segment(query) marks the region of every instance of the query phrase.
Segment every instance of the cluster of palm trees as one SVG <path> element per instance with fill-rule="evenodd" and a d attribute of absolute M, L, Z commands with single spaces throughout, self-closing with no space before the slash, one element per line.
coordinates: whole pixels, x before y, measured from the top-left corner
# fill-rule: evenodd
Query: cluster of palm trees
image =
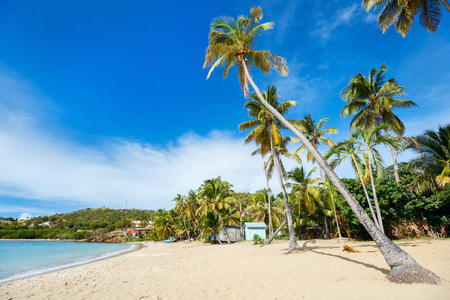
<path fill-rule="evenodd" d="M 273 68 L 283 76 L 289 75 L 286 60 L 266 50 L 255 50 L 256 38 L 265 31 L 273 28 L 273 22 L 261 23 L 263 15 L 261 9 L 257 7 L 250 10 L 250 16 L 239 16 L 237 20 L 230 17 L 219 17 L 213 20 L 209 36 L 209 45 L 206 51 L 204 67 L 211 66 L 208 77 L 215 68 L 221 65 L 225 67 L 224 77 L 226 77 L 231 66 L 236 65 L 239 79 L 245 98 L 249 94 L 248 83 L 255 90 L 246 106 L 252 120 L 240 125 L 241 130 L 253 128 L 245 142 L 254 141 L 258 147 L 254 154 L 258 153 L 264 156 L 270 152 L 269 160 L 263 165 L 268 179 L 271 164 L 275 168 L 283 196 L 290 240 L 289 247 L 290 251 L 299 249 L 295 239 L 291 205 L 283 182 L 286 172 L 282 166 L 281 155 L 300 159 L 296 156 L 288 153 L 286 145 L 291 138 L 281 136 L 281 129 L 289 129 L 303 145 L 299 149 L 309 151 L 309 159 L 317 163 L 326 174 L 326 180 L 321 173 L 322 183 L 329 181 L 328 186 L 334 185 L 333 190 L 340 193 L 376 243 L 391 268 L 390 279 L 395 282 L 417 282 L 440 283 L 439 277 L 421 266 L 408 254 L 397 246 L 384 234 L 381 214 L 378 205 L 374 181 L 384 176 L 381 157 L 375 147 L 380 144 L 389 145 L 394 161 L 394 172 L 397 173 L 395 152 L 400 149 L 402 142 L 409 141 L 403 137 L 391 137 L 389 131 L 401 136 L 404 131 L 404 124 L 392 113 L 392 109 L 398 107 L 403 108 L 417 105 L 412 101 L 397 99 L 405 92 L 394 79 L 385 80 L 386 68 L 383 64 L 379 70 L 373 69 L 367 78 L 360 74 L 351 78 L 349 85 L 343 91 L 342 95 L 347 104 L 342 111 L 342 117 L 355 115 L 350 126 L 352 131 L 350 139 L 335 146 L 330 140 L 327 145 L 332 146 L 330 156 L 335 155 L 338 160 L 345 147 L 353 148 L 353 162 L 363 185 L 367 182 L 367 174 L 370 179 L 376 212 L 376 217 L 372 208 L 372 219 L 365 211 L 361 205 L 344 185 L 325 158 L 319 152 L 317 146 L 321 139 L 316 135 L 324 130 L 315 130 L 319 125 L 308 128 L 301 122 L 294 120 L 287 120 L 283 115 L 296 103 L 290 102 L 278 104 L 275 86 L 269 85 L 267 92 L 261 93 L 250 75 L 250 67 L 258 67 L 265 75 Z M 400 4 L 410 3 L 414 1 L 364 1 L 368 7 L 389 2 Z M 306 116 L 303 121 L 313 120 L 311 116 Z M 371 201 L 367 196 L 368 203 L 372 206 Z M 334 129 L 327 129 L 330 134 Z M 323 125 L 324 121 L 317 123 Z"/>

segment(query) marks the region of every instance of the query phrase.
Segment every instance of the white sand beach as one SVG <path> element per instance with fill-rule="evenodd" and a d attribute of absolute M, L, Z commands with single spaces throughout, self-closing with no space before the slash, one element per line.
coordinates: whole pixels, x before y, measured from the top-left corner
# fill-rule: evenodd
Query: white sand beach
<path fill-rule="evenodd" d="M 389 268 L 380 252 L 376 248 L 373 242 L 360 242 L 329 240 L 298 241 L 304 250 L 300 253 L 286 254 L 288 246 L 287 241 L 279 241 L 266 247 L 253 246 L 252 242 L 244 242 L 228 245 L 213 245 L 196 242 L 190 243 L 180 242 L 168 244 L 150 242 L 148 247 L 138 251 L 85 265 L 0 285 L 0 299 L 199 299 L 409 299 L 450 299 L 450 240 L 423 240 L 398 242 L 399 246 L 412 255 L 421 264 L 442 277 L 442 284 L 438 286 L 420 284 L 412 285 L 402 285 L 389 282 L 386 276 Z M 341 251 L 346 243 L 362 253 L 349 253 Z"/>

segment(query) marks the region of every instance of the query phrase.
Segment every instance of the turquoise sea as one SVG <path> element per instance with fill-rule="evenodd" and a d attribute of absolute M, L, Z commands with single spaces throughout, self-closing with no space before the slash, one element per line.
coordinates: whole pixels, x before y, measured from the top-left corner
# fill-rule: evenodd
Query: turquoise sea
<path fill-rule="evenodd" d="M 130 244 L 109 244 L 55 241 L 46 241 L 42 240 L 36 241 L 10 241 L 0 240 L 0 284 L 15 280 L 78 265 L 101 259 L 134 249 L 138 245 Z"/>

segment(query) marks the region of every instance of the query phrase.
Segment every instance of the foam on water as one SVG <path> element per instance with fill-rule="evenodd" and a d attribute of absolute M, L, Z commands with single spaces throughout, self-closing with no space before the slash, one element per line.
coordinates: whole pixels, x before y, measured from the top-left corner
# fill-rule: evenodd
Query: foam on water
<path fill-rule="evenodd" d="M 138 245 L 130 244 L 106 244 L 88 243 L 66 242 L 28 241 L 0 241 L 0 284 L 67 268 L 103 259 L 135 249 Z"/>

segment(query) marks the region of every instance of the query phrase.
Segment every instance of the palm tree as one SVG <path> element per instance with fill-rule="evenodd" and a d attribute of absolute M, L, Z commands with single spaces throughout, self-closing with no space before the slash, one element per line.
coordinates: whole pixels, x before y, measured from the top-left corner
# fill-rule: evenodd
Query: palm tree
<path fill-rule="evenodd" d="M 205 180 L 200 189 L 200 194 L 203 198 L 200 206 L 198 209 L 197 213 L 202 216 L 206 216 L 208 212 L 214 212 L 217 214 L 220 223 L 224 228 L 228 243 L 231 243 L 228 233 L 223 220 L 222 212 L 229 210 L 234 203 L 235 199 L 232 197 L 233 193 L 231 189 L 231 185 L 226 181 L 222 181 L 219 177 L 213 179 Z"/>
<path fill-rule="evenodd" d="M 420 23 L 425 29 L 431 33 L 435 33 L 439 26 L 442 14 L 441 12 L 440 1 L 443 5 L 450 13 L 450 5 L 448 0 L 414 0 L 363 0 L 363 5 L 367 12 L 373 7 L 375 12 L 379 6 L 383 6 L 383 7 L 378 17 L 378 24 L 384 33 L 389 27 L 395 23 L 395 28 L 404 38 L 411 28 L 416 15 L 420 15 Z"/>
<path fill-rule="evenodd" d="M 311 114 L 309 114 L 295 122 L 295 126 L 302 132 L 306 135 L 307 139 L 309 140 L 316 150 L 318 150 L 318 145 L 321 144 L 328 145 L 326 146 L 331 147 L 335 144 L 331 139 L 323 136 L 326 134 L 334 134 L 339 133 L 337 129 L 333 127 L 323 128 L 325 123 L 327 122 L 329 118 L 325 118 L 321 119 L 317 122 L 312 118 Z M 297 149 L 296 154 L 305 151 L 305 146 L 303 145 Z M 307 156 L 308 161 L 315 161 L 311 153 L 308 153 Z M 298 142 L 300 140 L 297 138 L 292 139 L 292 143 Z M 323 181 L 323 175 L 321 169 L 319 169 L 321 178 Z"/>
<path fill-rule="evenodd" d="M 302 165 L 300 168 L 296 168 L 288 173 L 288 176 L 291 181 L 286 185 L 292 188 L 291 193 L 297 204 L 299 210 L 304 206 L 310 213 L 314 213 L 316 210 L 316 199 L 314 199 L 314 192 L 318 189 L 317 185 L 321 180 L 317 178 L 312 178 L 312 173 L 316 172 L 316 168 L 311 169 L 307 174 L 303 167 Z"/>
<path fill-rule="evenodd" d="M 283 210 L 278 207 L 272 207 L 271 211 L 269 211 L 269 203 L 275 201 L 275 197 L 272 195 L 268 189 L 262 189 L 254 193 L 252 199 L 253 201 L 251 205 L 247 207 L 247 210 L 251 216 L 251 220 L 255 222 L 266 222 L 270 215 L 275 224 L 280 224 L 280 216 L 284 214 Z"/>
<path fill-rule="evenodd" d="M 154 230 L 159 234 L 163 235 L 163 238 L 166 239 L 174 232 L 172 215 L 171 216 L 169 211 L 163 210 L 158 210 L 155 214 L 153 219 L 154 225 Z"/>
<path fill-rule="evenodd" d="M 341 95 L 347 103 L 342 109 L 341 114 L 343 118 L 350 116 L 355 115 L 350 124 L 350 129 L 353 130 L 358 127 L 362 127 L 366 129 L 370 129 L 378 125 L 387 123 L 390 126 L 384 129 L 385 135 L 388 135 L 388 129 L 393 131 L 399 135 L 403 135 L 405 128 L 403 122 L 391 111 L 395 108 L 403 108 L 418 107 L 417 104 L 410 100 L 397 99 L 397 97 L 405 95 L 404 88 L 398 85 L 397 81 L 393 78 L 386 81 L 385 79 L 387 68 L 386 64 L 382 64 L 378 71 L 375 67 L 370 71 L 368 79 L 361 73 L 350 78 L 349 85 L 344 88 Z M 398 166 L 395 152 L 393 147 L 390 147 L 394 168 L 394 176 L 397 183 L 399 182 L 398 170 Z"/>
<path fill-rule="evenodd" d="M 337 192 L 335 187 L 328 178 L 322 183 L 325 187 L 327 192 L 326 195 L 328 196 L 332 203 L 335 220 L 338 232 L 339 239 L 340 238 L 342 238 L 341 232 L 340 230 L 339 223 L 337 215 L 336 207 L 334 199 L 338 196 Z"/>
<path fill-rule="evenodd" d="M 180 194 L 176 194 L 178 195 L 172 200 L 177 202 L 176 203 L 174 210 L 181 215 L 183 222 L 184 227 L 187 238 L 190 240 L 190 237 L 188 229 L 186 225 L 186 220 L 184 216 L 185 204 L 185 197 Z"/>
<path fill-rule="evenodd" d="M 379 131 L 387 128 L 389 124 L 384 124 L 375 127 L 370 130 L 359 128 L 352 133 L 352 139 L 362 148 L 366 150 L 367 158 L 367 164 L 369 172 L 372 188 L 376 211 L 378 219 L 379 228 L 384 232 L 384 230 L 381 213 L 378 202 L 375 186 L 375 182 L 373 173 L 372 162 L 376 167 L 376 172 L 378 181 L 381 181 L 386 175 L 383 165 L 382 157 L 375 147 L 382 144 L 387 146 L 388 145 L 397 150 L 401 148 L 402 144 L 400 140 L 387 135 L 382 136 L 377 134 Z"/>
<path fill-rule="evenodd" d="M 268 74 L 271 68 L 277 70 L 281 75 L 286 76 L 288 72 L 285 59 L 274 54 L 266 50 L 256 50 L 252 49 L 256 42 L 256 37 L 265 31 L 273 28 L 274 23 L 270 22 L 259 24 L 263 16 L 260 6 L 256 8 L 251 8 L 249 17 L 239 16 L 236 22 L 233 17 L 219 17 L 214 19 L 211 24 L 211 30 L 209 34 L 209 45 L 206 51 L 205 61 L 203 68 L 211 66 L 210 70 L 207 77 L 208 78 L 214 69 L 220 65 L 225 66 L 223 77 L 227 77 L 230 67 L 236 64 L 240 83 L 246 98 L 248 95 L 248 70 L 252 64 L 261 70 L 264 74 Z"/>
<path fill-rule="evenodd" d="M 203 238 L 208 236 L 208 235 L 212 234 L 216 235 L 218 241 L 220 245 L 222 243 L 218 237 L 218 233 L 220 229 L 221 224 L 218 217 L 215 212 L 211 211 L 209 211 L 200 219 L 199 224 L 200 227 L 202 231 L 201 235 L 199 237 Z M 212 238 L 210 242 L 213 242 Z"/>
<path fill-rule="evenodd" d="M 318 184 L 320 183 L 320 179 L 316 178 L 311 178 L 316 169 L 314 168 L 307 173 L 302 166 L 301 168 L 297 168 L 290 172 L 288 176 L 294 182 L 289 182 L 287 186 L 292 187 L 291 192 L 292 198 L 296 201 L 298 209 L 299 214 L 302 215 L 302 211 L 310 217 L 298 219 L 301 224 L 311 222 L 312 218 L 310 216 L 315 215 L 322 210 L 318 207 L 324 207 L 323 203 L 320 199 L 322 195 L 320 194 Z M 324 225 L 327 233 L 328 232 L 328 228 L 326 220 L 326 216 L 324 219 Z"/>
<path fill-rule="evenodd" d="M 275 109 L 267 103 L 249 73 L 247 64 L 253 63 L 266 74 L 272 67 L 277 70 L 283 75 L 287 75 L 287 67 L 284 59 L 277 56 L 268 51 L 257 51 L 249 48 L 255 46 L 256 36 L 273 27 L 272 23 L 259 24 L 262 18 L 261 8 L 251 8 L 250 17 L 239 17 L 238 22 L 243 26 L 236 26 L 234 19 L 225 17 L 216 18 L 212 23 L 204 67 L 212 65 L 210 72 L 221 63 L 225 65 L 225 77 L 232 65 L 236 63 L 238 70 L 241 86 L 251 85 L 261 102 L 285 127 L 293 132 L 300 140 L 345 199 L 357 217 L 377 244 L 386 261 L 391 268 L 390 279 L 395 282 L 424 282 L 437 284 L 441 281 L 437 275 L 419 265 L 411 256 L 396 245 L 382 232 L 377 227 L 321 155 L 303 134 L 289 122 Z M 244 88 L 244 96 L 247 93 Z"/>
<path fill-rule="evenodd" d="M 414 137 L 420 143 L 420 150 L 415 150 L 419 152 L 420 156 L 415 158 L 410 161 L 410 167 L 418 172 L 418 175 L 410 185 L 410 189 L 416 191 L 421 191 L 428 190 L 435 191 L 440 186 L 442 187 L 450 182 L 450 124 L 443 126 L 439 126 L 438 131 L 427 130 L 424 134 Z"/>
<path fill-rule="evenodd" d="M 359 153 L 363 154 L 364 161 L 364 165 L 368 166 L 367 165 L 368 157 L 361 151 L 361 147 L 356 144 L 354 140 L 355 136 L 351 134 L 349 140 L 344 140 L 329 149 L 328 153 L 323 157 L 328 161 L 332 157 L 334 157 L 332 161 L 330 162 L 330 166 L 334 169 L 343 162 L 348 159 L 350 159 L 352 167 L 360 181 L 363 188 L 370 211 L 374 222 L 378 228 L 380 228 L 375 214 L 373 208 L 371 201 L 368 194 L 362 172 L 363 170 L 362 162 L 358 154 Z M 367 171 L 366 173 L 368 176 L 369 174 Z"/>
<path fill-rule="evenodd" d="M 254 119 L 245 122 L 239 125 L 240 133 L 244 130 L 254 128 L 243 141 L 247 143 L 254 141 L 260 146 L 253 154 L 259 153 L 263 158 L 270 150 L 271 154 L 264 167 L 266 174 L 266 179 L 270 178 L 272 172 L 274 167 L 276 169 L 280 186 L 284 196 L 290 240 L 289 251 L 295 251 L 300 249 L 296 241 L 292 217 L 290 211 L 288 198 L 283 181 L 283 174 L 286 173 L 280 159 L 281 154 L 291 156 L 287 150 L 286 143 L 291 139 L 282 137 L 280 128 L 284 128 L 273 115 L 261 102 L 259 98 L 255 93 L 251 95 L 252 100 L 248 101 L 245 106 L 249 111 L 249 116 Z M 295 105 L 295 101 L 290 101 L 279 103 L 278 98 L 277 89 L 275 85 L 269 85 L 267 91 L 263 93 L 262 97 L 282 115 L 288 112 L 291 107 Z"/>

